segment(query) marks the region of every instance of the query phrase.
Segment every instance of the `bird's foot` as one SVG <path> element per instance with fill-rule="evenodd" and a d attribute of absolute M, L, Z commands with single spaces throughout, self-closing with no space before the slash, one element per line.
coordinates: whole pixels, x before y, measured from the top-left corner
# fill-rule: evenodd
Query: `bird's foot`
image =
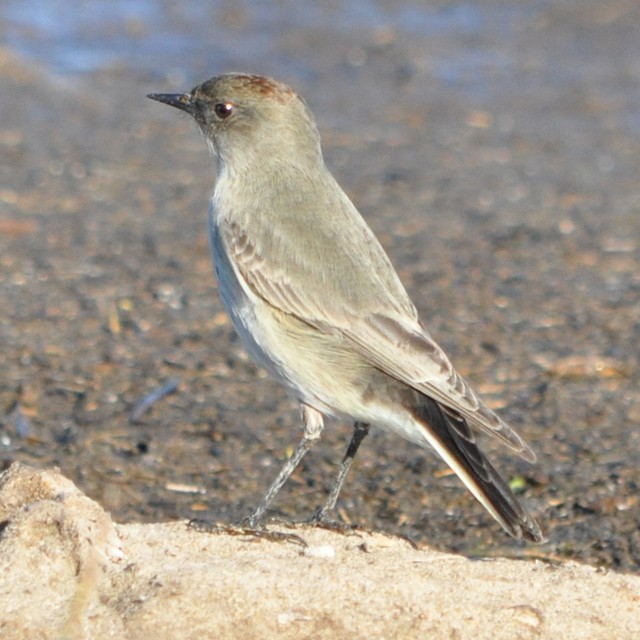
<path fill-rule="evenodd" d="M 344 535 L 354 535 L 356 532 L 356 526 L 339 521 L 329 516 L 326 510 L 321 508 L 315 512 L 307 522 L 308 524 Z"/>
<path fill-rule="evenodd" d="M 292 533 L 270 529 L 265 525 L 254 522 L 252 518 L 247 518 L 237 523 L 230 523 L 212 522 L 200 519 L 193 519 L 188 522 L 188 527 L 200 532 L 220 535 L 241 536 L 255 539 L 266 540 L 274 542 L 287 542 L 303 547 L 307 546 L 306 541 L 299 535 Z"/>

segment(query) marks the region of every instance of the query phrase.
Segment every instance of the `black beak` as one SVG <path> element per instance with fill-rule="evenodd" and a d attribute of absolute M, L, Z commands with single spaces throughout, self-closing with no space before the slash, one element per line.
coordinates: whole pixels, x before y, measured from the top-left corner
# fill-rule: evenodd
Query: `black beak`
<path fill-rule="evenodd" d="M 156 101 L 164 103 L 184 111 L 194 116 L 194 108 L 195 108 L 193 96 L 187 93 L 181 94 L 171 94 L 156 93 L 152 94 L 148 94 L 147 97 Z"/>

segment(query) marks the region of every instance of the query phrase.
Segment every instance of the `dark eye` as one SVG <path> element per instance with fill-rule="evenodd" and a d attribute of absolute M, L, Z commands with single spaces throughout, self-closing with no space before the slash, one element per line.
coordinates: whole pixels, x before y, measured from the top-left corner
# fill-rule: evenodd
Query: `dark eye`
<path fill-rule="evenodd" d="M 218 103 L 214 105 L 214 111 L 216 115 L 221 119 L 225 119 L 229 117 L 233 112 L 235 107 L 231 102 L 227 102 L 225 103 Z"/>

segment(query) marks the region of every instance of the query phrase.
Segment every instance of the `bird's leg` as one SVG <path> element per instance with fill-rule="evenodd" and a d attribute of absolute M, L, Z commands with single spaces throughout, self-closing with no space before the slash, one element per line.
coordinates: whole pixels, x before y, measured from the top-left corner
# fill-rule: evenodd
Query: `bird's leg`
<path fill-rule="evenodd" d="M 370 427 L 367 423 L 357 422 L 354 425 L 354 431 L 347 450 L 342 462 L 338 475 L 333 485 L 329 496 L 325 504 L 315 515 L 313 520 L 317 522 L 325 522 L 329 520 L 328 515 L 335 507 L 340 491 L 359 448 L 362 442 L 369 432 Z"/>
<path fill-rule="evenodd" d="M 323 418 L 321 413 L 309 406 L 301 404 L 304 428 L 303 437 L 297 446 L 291 458 L 287 460 L 275 480 L 272 484 L 252 515 L 248 518 L 247 522 L 250 527 L 255 527 L 262 517 L 282 487 L 305 455 L 319 439 L 324 426 Z"/>

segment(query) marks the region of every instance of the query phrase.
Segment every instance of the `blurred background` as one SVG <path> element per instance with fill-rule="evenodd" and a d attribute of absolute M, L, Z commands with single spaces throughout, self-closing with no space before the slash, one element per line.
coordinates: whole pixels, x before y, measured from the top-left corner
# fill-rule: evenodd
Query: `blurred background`
<path fill-rule="evenodd" d="M 542 524 L 550 542 L 535 548 L 509 540 L 437 458 L 383 433 L 363 445 L 339 502 L 339 516 L 348 523 L 409 536 L 414 541 L 468 554 L 533 556 L 552 561 L 568 558 L 637 573 L 640 566 L 639 334 L 640 322 L 640 8 L 632 0 L 577 0 L 430 2 L 356 0 L 319 3 L 128 0 L 2 0 L 0 18 L 0 466 L 19 460 L 43 467 L 55 465 L 122 522 L 193 518 L 232 521 L 249 514 L 299 439 L 300 422 L 295 403 L 247 359 L 218 300 L 206 237 L 206 209 L 215 176 L 205 145 L 190 118 L 145 99 L 146 92 L 184 91 L 220 72 L 241 71 L 273 75 L 301 92 L 318 118 L 327 164 L 381 239 L 431 332 L 476 389 L 517 428 L 540 455 L 537 465 L 527 465 L 487 441 L 486 450 Z M 276 500 L 273 517 L 304 519 L 323 503 L 350 437 L 351 425 L 332 424 Z"/>

